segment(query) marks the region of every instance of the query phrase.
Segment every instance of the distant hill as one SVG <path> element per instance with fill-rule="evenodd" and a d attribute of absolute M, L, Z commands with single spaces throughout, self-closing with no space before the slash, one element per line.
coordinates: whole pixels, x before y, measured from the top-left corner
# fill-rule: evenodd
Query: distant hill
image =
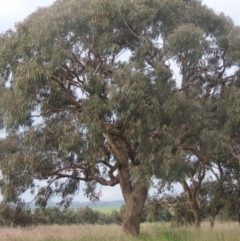
<path fill-rule="evenodd" d="M 116 200 L 114 201 L 105 201 L 89 202 L 84 202 L 82 203 L 77 201 L 73 201 L 71 207 L 77 207 L 75 208 L 81 207 L 85 207 L 87 206 L 91 208 L 106 207 L 116 206 L 120 206 L 124 204 L 124 200 Z"/>
<path fill-rule="evenodd" d="M 83 207 L 88 207 L 94 209 L 94 208 L 107 207 L 119 207 L 123 205 L 125 203 L 124 200 L 115 200 L 113 201 L 101 201 L 89 202 L 85 202 L 73 201 L 70 206 L 70 208 L 75 209 Z M 47 204 L 47 207 L 57 207 L 57 203 L 50 200 Z M 37 208 L 36 207 L 35 203 L 32 203 L 29 205 L 31 209 Z"/>

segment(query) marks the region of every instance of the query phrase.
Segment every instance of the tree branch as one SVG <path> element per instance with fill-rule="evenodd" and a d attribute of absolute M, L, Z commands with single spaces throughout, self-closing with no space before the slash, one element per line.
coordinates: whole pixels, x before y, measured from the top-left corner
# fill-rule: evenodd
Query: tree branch
<path fill-rule="evenodd" d="M 118 177 L 113 175 L 113 173 L 117 168 L 117 166 L 112 166 L 108 173 L 109 173 L 110 180 L 107 180 L 100 176 L 94 175 L 91 171 L 91 167 L 88 167 L 84 165 L 72 165 L 74 166 L 69 166 L 60 168 L 56 170 L 47 172 L 40 172 L 40 176 L 46 177 L 51 176 L 55 176 L 59 178 L 71 178 L 76 180 L 81 181 L 89 182 L 94 180 L 95 181 L 102 185 L 107 186 L 114 186 L 118 184 L 119 182 Z M 85 173 L 85 177 L 76 176 L 70 175 L 72 174 L 63 173 L 63 171 L 68 172 L 66 171 L 76 170 L 76 168 L 83 170 Z"/>

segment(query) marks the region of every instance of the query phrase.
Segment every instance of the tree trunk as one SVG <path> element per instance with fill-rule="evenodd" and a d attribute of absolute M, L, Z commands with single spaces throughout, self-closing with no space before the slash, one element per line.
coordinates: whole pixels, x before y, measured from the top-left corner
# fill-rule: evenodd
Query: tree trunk
<path fill-rule="evenodd" d="M 212 230 L 214 227 L 215 216 L 214 215 L 210 215 L 209 219 L 210 223 L 210 229 Z"/>
<path fill-rule="evenodd" d="M 183 180 L 179 182 L 183 187 L 185 194 L 191 210 L 194 216 L 194 220 L 195 228 L 199 229 L 201 226 L 200 206 L 199 205 L 197 201 L 197 194 L 198 189 L 196 186 L 194 189 L 190 189 L 186 181 L 184 180 Z"/>
<path fill-rule="evenodd" d="M 214 206 L 211 208 L 211 213 L 209 218 L 210 224 L 210 229 L 213 229 L 214 227 L 215 218 L 217 214 L 218 214 L 220 210 L 223 206 L 223 204 L 219 204 Z"/>
<path fill-rule="evenodd" d="M 191 202 L 190 200 L 190 205 L 191 211 L 192 211 L 194 216 L 194 220 L 195 228 L 199 229 L 201 227 L 201 223 L 200 210 L 196 201 L 197 200 L 192 200 Z"/>
<path fill-rule="evenodd" d="M 131 234 L 131 235 L 135 236 L 139 234 L 140 230 L 140 224 L 141 218 L 143 211 L 148 192 L 148 188 L 145 186 L 138 186 L 140 187 L 135 187 L 131 194 L 127 197 L 126 198 L 126 205 L 125 210 L 122 221 L 122 227 L 125 233 Z"/>
<path fill-rule="evenodd" d="M 148 188 L 149 186 L 145 177 L 139 177 L 138 181 L 133 181 L 129 169 L 129 159 L 131 159 L 129 156 L 129 147 L 123 137 L 116 142 L 113 137 L 109 135 L 104 134 L 104 136 L 107 140 L 110 147 L 111 145 L 112 151 L 118 161 L 118 175 L 117 175 L 122 192 L 126 205 L 125 210 L 122 221 L 122 227 L 125 232 L 135 236 L 139 234 L 140 230 L 140 225 L 141 217 L 144 207 L 148 192 Z M 134 161 L 132 161 L 132 166 L 139 169 L 140 162 L 136 167 Z"/>

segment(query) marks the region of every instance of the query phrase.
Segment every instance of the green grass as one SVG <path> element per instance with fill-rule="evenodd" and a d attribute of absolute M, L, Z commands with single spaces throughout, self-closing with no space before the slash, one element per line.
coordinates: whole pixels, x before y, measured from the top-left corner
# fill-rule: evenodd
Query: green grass
<path fill-rule="evenodd" d="M 39 226 L 35 228 L 26 229 L 16 228 L 0 228 L 0 240 L 7 241 L 80 241 L 240 241 L 239 234 L 240 229 L 237 223 L 218 223 L 212 232 L 209 228 L 209 223 L 204 223 L 201 230 L 196 230 L 192 227 L 172 228 L 169 224 L 163 223 L 155 223 L 153 224 L 142 224 L 141 229 L 141 234 L 137 237 L 132 237 L 123 233 L 120 226 L 114 225 L 82 225 L 60 226 L 56 225 L 50 226 Z"/>

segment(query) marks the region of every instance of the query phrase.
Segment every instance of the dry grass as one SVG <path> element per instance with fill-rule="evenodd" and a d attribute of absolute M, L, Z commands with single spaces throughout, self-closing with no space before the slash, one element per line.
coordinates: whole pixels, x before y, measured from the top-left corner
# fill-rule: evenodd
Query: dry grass
<path fill-rule="evenodd" d="M 96 237 L 100 239 L 106 237 L 106 235 L 110 238 L 120 237 L 124 235 L 120 227 L 116 225 L 103 226 L 99 225 L 72 225 L 66 226 L 54 225 L 52 226 L 38 226 L 34 228 L 2 228 L 0 231 L 0 240 L 7 241 L 23 240 L 25 241 L 56 240 L 84 240 L 88 237 Z"/>
<path fill-rule="evenodd" d="M 121 241 L 134 241 L 139 240 L 146 241 L 150 240 L 155 241 L 217 241 L 236 241 L 240 240 L 240 229 L 237 223 L 217 223 L 213 231 L 209 231 L 209 223 L 204 223 L 201 230 L 196 231 L 193 227 L 172 228 L 167 224 L 156 223 L 154 224 L 143 224 L 141 228 L 141 235 L 136 238 L 124 235 L 120 226 L 114 225 L 103 226 L 99 225 L 82 225 L 60 226 L 56 225 L 50 226 L 39 226 L 35 228 L 21 229 L 23 228 L 0 228 L 0 241 L 81 241 L 98 241 L 114 241 L 112 240 Z"/>

